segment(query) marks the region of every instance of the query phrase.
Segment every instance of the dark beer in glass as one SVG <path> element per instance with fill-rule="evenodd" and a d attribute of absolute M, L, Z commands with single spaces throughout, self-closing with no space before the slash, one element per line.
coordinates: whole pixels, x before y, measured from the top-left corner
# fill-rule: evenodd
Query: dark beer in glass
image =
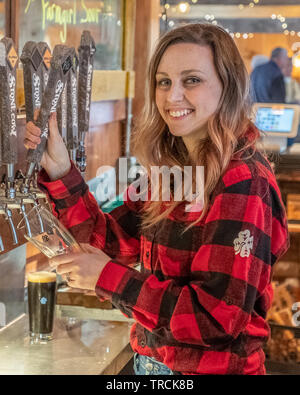
<path fill-rule="evenodd" d="M 29 321 L 29 329 L 32 342 L 41 342 L 51 340 L 52 336 L 54 316 L 56 297 L 56 273 L 41 271 L 43 272 L 28 273 L 28 299 Z"/>

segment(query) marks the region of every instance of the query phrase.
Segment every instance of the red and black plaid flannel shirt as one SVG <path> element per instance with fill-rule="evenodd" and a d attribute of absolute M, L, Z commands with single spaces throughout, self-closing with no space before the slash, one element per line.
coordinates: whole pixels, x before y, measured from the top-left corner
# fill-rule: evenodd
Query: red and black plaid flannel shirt
<path fill-rule="evenodd" d="M 285 211 L 274 175 L 268 163 L 258 152 L 251 160 L 233 160 L 214 191 L 208 213 L 198 224 L 182 235 L 182 230 L 198 217 L 200 213 L 186 212 L 182 204 L 164 222 L 146 231 L 140 228 L 140 215 L 144 203 L 128 201 L 108 214 L 103 214 L 80 174 L 73 165 L 68 175 L 58 181 L 50 182 L 45 172 L 41 172 L 38 185 L 48 193 L 53 204 L 54 212 L 80 242 L 88 242 L 108 254 L 111 258 L 99 277 L 96 288 L 97 296 L 107 298 L 128 317 L 135 319 L 131 332 L 131 346 L 135 352 L 153 357 L 175 371 L 185 374 L 265 374 L 264 355 L 262 347 L 269 335 L 269 328 L 265 320 L 272 298 L 271 274 L 273 265 L 289 246 L 289 241 Z M 142 267 L 141 273 L 134 269 L 130 264 L 141 261 Z"/>

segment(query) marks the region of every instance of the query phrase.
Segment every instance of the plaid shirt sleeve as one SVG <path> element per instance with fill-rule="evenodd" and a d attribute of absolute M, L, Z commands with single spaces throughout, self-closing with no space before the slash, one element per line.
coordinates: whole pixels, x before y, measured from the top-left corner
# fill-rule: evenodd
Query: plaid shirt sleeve
<path fill-rule="evenodd" d="M 199 226 L 203 226 L 203 237 L 201 246 L 190 263 L 191 267 L 190 281 L 183 285 L 172 279 L 161 281 L 153 274 L 144 274 L 113 260 L 106 265 L 99 278 L 96 288 L 97 295 L 107 298 L 127 316 L 133 319 L 158 337 L 162 337 L 172 343 L 196 344 L 205 347 L 212 345 L 229 343 L 250 325 L 265 331 L 264 322 L 259 314 L 253 314 L 256 302 L 262 294 L 270 294 L 271 268 L 278 258 L 287 248 L 289 243 L 285 213 L 275 179 L 270 181 L 267 177 L 253 176 L 246 164 L 243 169 L 239 168 L 227 172 L 223 178 L 219 190 L 215 195 L 207 215 Z"/>
<path fill-rule="evenodd" d="M 38 187 L 47 194 L 52 205 L 53 212 L 72 234 L 79 243 L 88 243 L 97 248 L 102 250 L 113 259 L 115 259 L 124 264 L 134 263 L 139 261 L 140 247 L 139 224 L 139 201 L 135 204 L 126 198 L 124 204 L 114 210 L 111 214 L 103 213 L 99 208 L 95 199 L 88 189 L 87 185 L 73 163 L 70 172 L 64 177 L 56 181 L 51 181 L 44 170 L 41 171 L 38 178 Z"/>

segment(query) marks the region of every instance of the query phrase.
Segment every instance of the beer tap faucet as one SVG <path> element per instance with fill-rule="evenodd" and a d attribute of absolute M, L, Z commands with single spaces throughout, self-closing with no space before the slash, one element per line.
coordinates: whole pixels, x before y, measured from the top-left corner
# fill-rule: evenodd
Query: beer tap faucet
<path fill-rule="evenodd" d="M 45 42 L 40 42 L 36 44 L 42 56 L 43 60 L 43 61 L 41 65 L 41 84 L 42 90 L 41 88 L 42 96 L 48 83 L 50 66 L 51 56 L 51 51 L 47 43 Z M 41 168 L 40 164 L 36 164 L 35 171 L 33 179 L 33 186 L 36 190 L 37 188 L 37 179 L 38 173 L 41 169 Z"/>
<path fill-rule="evenodd" d="M 41 231 L 41 233 L 44 233 L 44 224 L 41 216 L 38 209 L 37 211 L 36 209 L 36 214 L 38 218 L 39 223 Z M 35 207 L 39 206 L 38 197 L 37 198 L 36 193 L 32 192 L 34 193 L 30 193 L 30 197 L 33 199 L 33 203 L 34 207 Z"/>
<path fill-rule="evenodd" d="M 18 239 L 16 231 L 12 218 L 12 212 L 8 207 L 6 203 L 3 207 L 1 204 L 0 209 L 1 212 L 5 214 L 5 218 L 8 222 L 11 232 L 13 241 L 13 245 L 17 245 L 18 243 Z"/>
<path fill-rule="evenodd" d="M 78 89 L 78 120 L 79 142 L 79 146 L 77 152 L 77 157 L 76 159 L 77 165 L 83 176 L 86 169 L 85 138 L 89 129 L 90 107 L 92 86 L 93 70 L 93 60 L 96 50 L 95 43 L 89 31 L 83 31 L 79 48 L 78 47 L 79 59 L 79 66 Z"/>
<path fill-rule="evenodd" d="M 40 163 L 41 159 L 46 146 L 48 135 L 48 120 L 51 113 L 56 111 L 57 105 L 62 92 L 64 88 L 68 72 L 69 72 L 72 66 L 72 50 L 66 46 L 62 45 L 56 45 L 54 49 L 52 58 L 51 59 L 51 64 L 48 83 L 43 94 L 42 99 L 41 107 L 36 121 L 34 121 L 35 125 L 39 127 L 42 132 L 40 137 L 41 141 L 35 150 L 29 148 L 27 155 L 27 162 L 28 162 L 26 174 L 22 186 L 22 192 L 26 194 L 29 190 L 30 183 L 36 163 Z"/>
<path fill-rule="evenodd" d="M 14 169 L 17 162 L 17 125 L 16 102 L 16 68 L 18 61 L 18 57 L 12 38 L 3 37 L 0 42 L 0 71 L 1 101 L 0 110 L 1 114 L 0 118 L 1 142 L 1 162 L 6 165 L 7 170 L 6 179 L 6 198 L 12 200 L 16 198 L 15 179 L 15 173 Z"/>
<path fill-rule="evenodd" d="M 23 200 L 20 205 L 20 214 L 22 214 L 25 222 L 26 232 L 27 230 L 27 235 L 30 237 L 32 237 L 32 234 L 30 226 L 27 215 L 24 203 L 23 204 Z"/>

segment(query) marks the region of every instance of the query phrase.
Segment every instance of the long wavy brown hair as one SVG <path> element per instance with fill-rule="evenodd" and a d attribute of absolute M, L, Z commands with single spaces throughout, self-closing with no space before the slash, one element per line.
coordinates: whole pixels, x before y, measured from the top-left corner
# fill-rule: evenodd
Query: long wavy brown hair
<path fill-rule="evenodd" d="M 204 197 L 204 207 L 198 219 L 192 225 L 196 224 L 205 214 L 209 207 L 210 197 L 222 175 L 225 171 L 234 154 L 248 150 L 250 146 L 254 148 L 258 136 L 254 133 L 250 139 L 243 138 L 250 129 L 256 130 L 250 120 L 251 112 L 251 104 L 249 92 L 249 76 L 240 54 L 231 36 L 221 27 L 208 24 L 189 24 L 175 29 L 164 35 L 159 41 L 148 66 L 144 108 L 136 122 L 133 131 L 133 153 L 149 175 L 151 171 L 151 166 L 178 166 L 182 169 L 186 166 L 204 166 L 205 172 Z M 215 68 L 223 87 L 222 94 L 216 111 L 208 121 L 206 141 L 199 144 L 196 157 L 199 159 L 192 161 L 181 137 L 175 137 L 169 133 L 168 127 L 162 118 L 155 103 L 156 79 L 156 73 L 163 55 L 168 47 L 180 43 L 191 43 L 210 47 L 213 54 Z M 168 216 L 180 202 L 172 200 L 167 204 L 161 201 L 152 201 L 146 205 L 142 224 L 146 227 L 152 226 Z"/>

